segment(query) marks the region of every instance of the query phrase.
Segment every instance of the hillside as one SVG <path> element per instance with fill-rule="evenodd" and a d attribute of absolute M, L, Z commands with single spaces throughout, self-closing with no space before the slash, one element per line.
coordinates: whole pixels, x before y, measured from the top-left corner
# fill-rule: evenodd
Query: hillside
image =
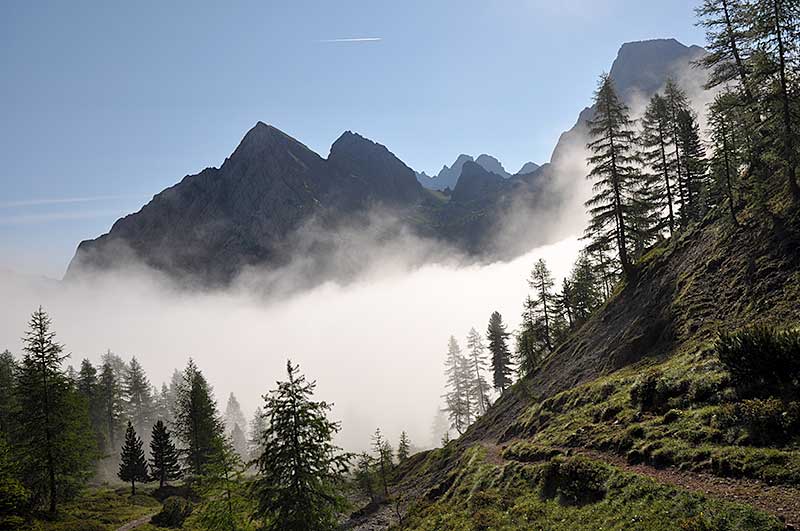
<path fill-rule="evenodd" d="M 646 256 L 636 279 L 620 286 L 602 308 L 550 356 L 534 374 L 516 384 L 460 438 L 441 449 L 416 455 L 399 469 L 397 495 L 407 509 L 402 529 L 783 529 L 785 524 L 800 525 L 800 459 L 797 412 L 780 410 L 770 401 L 737 402 L 730 378 L 712 349 L 718 334 L 758 323 L 792 327 L 800 321 L 800 215 L 790 210 L 763 223 L 752 217 L 742 227 L 734 228 L 727 219 L 708 218 L 683 235 L 656 248 Z M 751 424 L 743 423 L 732 412 L 751 408 Z M 354 519 L 354 529 L 369 529 L 369 518 Z M 774 422 L 789 423 L 782 437 L 775 435 Z M 387 522 L 398 522 L 379 512 L 374 518 Z"/>

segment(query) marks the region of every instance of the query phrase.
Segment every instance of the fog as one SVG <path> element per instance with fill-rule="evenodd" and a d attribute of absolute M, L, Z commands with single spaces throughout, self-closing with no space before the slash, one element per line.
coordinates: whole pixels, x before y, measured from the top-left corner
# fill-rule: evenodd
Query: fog
<path fill-rule="evenodd" d="M 18 355 L 29 315 L 40 304 L 50 313 L 57 336 L 71 354 L 68 363 L 77 366 L 84 356 L 96 364 L 108 348 L 127 360 L 136 355 L 155 385 L 168 380 L 174 368 L 182 368 L 192 356 L 214 387 L 219 407 L 223 410 L 228 393 L 235 392 L 249 417 L 260 402 L 260 397 L 284 376 L 287 357 L 298 363 L 309 378 L 318 380 L 317 398 L 336 403 L 332 416 L 343 423 L 339 443 L 351 450 L 363 449 L 378 426 L 394 441 L 404 429 L 418 447 L 430 444 L 430 427 L 444 389 L 443 360 L 451 333 L 462 341 L 472 326 L 484 332 L 491 311 L 500 310 L 512 330 L 518 323 L 522 302 L 528 290 L 526 279 L 535 259 L 545 258 L 559 278 L 567 273 L 581 245 L 575 237 L 538 249 L 508 263 L 462 266 L 455 263 L 404 269 L 397 264 L 376 268 L 344 286 L 330 283 L 277 300 L 239 288 L 223 292 L 201 293 L 177 290 L 143 271 L 105 275 L 81 282 L 65 283 L 5 274 L 0 278 L 0 291 L 5 295 L 0 314 L 0 349 L 7 348 Z"/>

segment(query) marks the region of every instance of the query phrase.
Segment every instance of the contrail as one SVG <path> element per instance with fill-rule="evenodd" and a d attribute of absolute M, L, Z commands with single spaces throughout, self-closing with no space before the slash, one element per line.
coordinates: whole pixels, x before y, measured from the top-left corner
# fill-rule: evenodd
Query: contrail
<path fill-rule="evenodd" d="M 360 37 L 358 38 L 345 38 L 327 39 L 319 40 L 316 42 L 325 43 L 350 43 L 371 42 L 375 42 L 382 41 L 382 37 Z"/>

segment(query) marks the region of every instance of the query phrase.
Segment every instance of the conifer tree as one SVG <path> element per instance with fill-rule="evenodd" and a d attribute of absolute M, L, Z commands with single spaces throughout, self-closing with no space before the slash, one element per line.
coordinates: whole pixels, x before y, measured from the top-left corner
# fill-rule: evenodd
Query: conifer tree
<path fill-rule="evenodd" d="M 542 330 L 542 338 L 549 352 L 553 350 L 558 327 L 556 323 L 557 319 L 556 305 L 557 306 L 553 292 L 554 280 L 551 272 L 543 259 L 539 259 L 534 266 L 528 281 L 529 286 L 534 290 L 535 296 L 531 299 L 530 310 L 532 312 L 534 319 L 540 321 Z"/>
<path fill-rule="evenodd" d="M 456 339 L 451 335 L 448 344 L 448 352 L 445 362 L 445 370 L 447 390 L 444 396 L 452 427 L 460 434 L 464 432 L 471 422 L 471 399 L 469 389 L 469 376 L 471 372 L 468 362 L 463 355 Z"/>
<path fill-rule="evenodd" d="M 709 107 L 709 122 L 714 149 L 711 161 L 712 170 L 716 177 L 717 196 L 723 196 L 728 202 L 730 216 L 734 225 L 738 225 L 736 214 L 738 199 L 736 191 L 738 183 L 738 170 L 741 149 L 738 144 L 737 130 L 739 125 L 736 115 L 736 107 L 739 99 L 731 93 L 717 95 L 715 99 Z M 717 203 L 721 202 L 721 197 L 717 197 Z"/>
<path fill-rule="evenodd" d="M 248 449 L 248 442 L 245 433 L 238 423 L 236 423 L 231 431 L 229 439 L 232 447 L 243 460 L 247 458 L 249 454 Z"/>
<path fill-rule="evenodd" d="M 146 482 L 149 478 L 147 463 L 143 448 L 143 443 L 140 437 L 136 433 L 132 423 L 128 421 L 125 437 L 125 441 L 121 453 L 121 459 L 118 476 L 123 481 L 131 483 L 131 496 L 136 495 L 136 482 Z"/>
<path fill-rule="evenodd" d="M 78 393 L 82 395 L 88 405 L 90 422 L 98 448 L 104 448 L 105 435 L 104 426 L 105 428 L 102 403 L 99 391 L 100 391 L 97 370 L 88 359 L 84 359 L 81 363 L 80 369 L 78 373 L 76 386 Z"/>
<path fill-rule="evenodd" d="M 634 272 L 628 250 L 631 209 L 631 192 L 634 181 L 639 178 L 637 163 L 638 157 L 635 138 L 628 109 L 618 98 L 609 74 L 603 74 L 594 99 L 596 111 L 595 117 L 589 122 L 589 131 L 592 139 L 587 145 L 593 155 L 588 158 L 591 168 L 588 178 L 594 181 L 593 188 L 594 196 L 586 202 L 590 217 L 585 237 L 590 240 L 589 249 L 615 246 L 624 275 L 629 276 Z"/>
<path fill-rule="evenodd" d="M 437 408 L 431 426 L 431 445 L 435 446 L 439 445 L 445 434 L 449 433 L 450 425 L 448 418 L 446 415 L 446 409 L 441 408 Z"/>
<path fill-rule="evenodd" d="M 162 420 L 158 420 L 153 427 L 150 442 L 150 467 L 152 479 L 157 480 L 160 488 L 164 487 L 167 482 L 180 479 L 181 473 L 178 451 L 172 441 L 166 426 Z"/>
<path fill-rule="evenodd" d="M 14 388 L 16 383 L 15 374 L 17 370 L 17 364 L 12 354 L 7 349 L 0 354 L 0 435 L 11 433 L 13 414 L 15 410 Z"/>
<path fill-rule="evenodd" d="M 124 380 L 124 395 L 126 415 L 132 422 L 134 429 L 137 433 L 147 433 L 153 421 L 153 405 L 150 382 L 148 380 L 143 368 L 134 356 L 128 365 Z"/>
<path fill-rule="evenodd" d="M 653 229 L 658 232 L 667 228 L 671 237 L 676 229 L 674 187 L 673 177 L 671 173 L 674 166 L 671 149 L 674 139 L 671 134 L 672 130 L 668 103 L 660 94 L 656 94 L 650 101 L 642 119 L 642 131 L 641 140 L 643 148 L 643 161 L 651 170 L 652 180 L 651 187 L 655 196 L 654 201 L 656 209 L 662 209 L 666 206 L 666 215 Z"/>
<path fill-rule="evenodd" d="M 602 302 L 602 297 L 600 292 L 598 279 L 596 275 L 596 267 L 588 253 L 582 252 L 579 256 L 569 276 L 570 294 L 570 306 L 574 321 L 577 325 L 581 325 L 588 319 L 591 314 Z"/>
<path fill-rule="evenodd" d="M 246 425 L 246 420 L 237 399 L 233 393 L 230 393 L 227 402 L 224 416 L 226 429 L 230 433 L 232 433 L 234 426 L 238 424 L 241 428 Z"/>
<path fill-rule="evenodd" d="M 748 36 L 757 53 L 752 61 L 754 81 L 758 86 L 763 108 L 768 109 L 763 115 L 780 147 L 778 151 L 784 176 L 795 201 L 800 201 L 800 184 L 797 176 L 798 142 L 797 137 L 800 130 L 797 123 L 797 97 L 800 80 L 797 74 L 800 69 L 800 0 L 756 0 L 749 3 L 750 32 Z"/>
<path fill-rule="evenodd" d="M 683 191 L 680 208 L 682 224 L 686 226 L 689 222 L 698 220 L 705 214 L 706 206 L 704 199 L 707 188 L 707 162 L 705 156 L 705 151 L 700 136 L 699 126 L 691 110 L 681 110 L 678 115 L 678 135 L 677 140 L 680 148 L 683 173 L 679 183 Z"/>
<path fill-rule="evenodd" d="M 398 462 L 403 463 L 409 457 L 410 453 L 410 441 L 406 432 L 402 430 L 399 441 L 397 452 L 397 456 Z"/>
<path fill-rule="evenodd" d="M 101 368 L 97 391 L 98 395 L 99 408 L 102 419 L 102 427 L 106 440 L 106 444 L 104 449 L 106 453 L 112 453 L 116 452 L 118 442 L 117 437 L 121 426 L 120 421 L 122 413 L 123 402 L 120 383 L 112 366 L 110 361 L 106 360 L 103 364 Z"/>
<path fill-rule="evenodd" d="M 263 531 L 305 531 L 311 529 L 322 531 L 335 529 L 338 525 L 337 514 L 344 506 L 344 501 L 337 489 L 350 458 L 332 443 L 332 438 L 340 429 L 340 424 L 328 420 L 327 413 L 333 405 L 312 400 L 315 382 L 308 382 L 290 360 L 287 364 L 287 381 L 278 383 L 278 388 L 265 395 L 264 411 L 268 420 L 261 442 L 262 452 L 256 462 L 257 475 L 253 485 L 253 492 L 257 505 L 253 517 L 261 519 Z"/>
<path fill-rule="evenodd" d="M 391 461 L 392 457 L 390 448 L 387 449 L 387 442 L 383 437 L 380 428 L 377 428 L 372 438 L 372 446 L 381 488 L 385 499 L 389 497 L 388 486 L 388 475 L 391 468 Z"/>
<path fill-rule="evenodd" d="M 255 411 L 249 425 L 248 454 L 249 461 L 255 461 L 261 454 L 263 450 L 262 443 L 265 431 L 266 431 L 266 419 L 262 410 L 259 406 Z"/>
<path fill-rule="evenodd" d="M 483 343 L 483 338 L 475 328 L 471 328 L 467 337 L 467 345 L 471 366 L 470 391 L 475 401 L 477 414 L 482 415 L 487 411 L 490 405 L 489 394 L 490 388 L 485 378 L 485 373 L 488 369 L 489 363 L 486 356 L 486 348 Z"/>
<path fill-rule="evenodd" d="M 203 501 L 198 512 L 198 522 L 202 528 L 208 531 L 236 531 L 248 529 L 250 519 L 249 515 L 253 509 L 244 475 L 246 467 L 238 453 L 233 448 L 229 439 L 223 435 L 215 441 L 216 447 L 206 468 L 206 474 L 200 490 Z"/>
<path fill-rule="evenodd" d="M 219 447 L 216 440 L 223 435 L 223 424 L 219 417 L 212 389 L 203 375 L 191 358 L 186 368 L 179 388 L 176 402 L 175 425 L 175 434 L 182 443 L 187 467 L 191 473 L 198 479 L 204 474 L 205 466 Z"/>
<path fill-rule="evenodd" d="M 170 405 L 169 389 L 166 384 L 162 384 L 160 391 L 157 391 L 154 387 L 153 394 L 153 417 L 155 421 L 161 420 L 166 423 L 170 423 L 173 421 L 172 414 L 172 409 Z"/>
<path fill-rule="evenodd" d="M 513 371 L 510 352 L 507 343 L 509 334 L 499 312 L 496 311 L 491 314 L 487 331 L 488 347 L 492 357 L 493 382 L 495 388 L 502 393 L 511 385 L 511 375 Z"/>
<path fill-rule="evenodd" d="M 671 134 L 673 141 L 673 152 L 672 156 L 673 166 L 673 175 L 677 184 L 676 197 L 676 203 L 683 205 L 688 203 L 687 192 L 685 185 L 686 180 L 684 174 L 683 159 L 683 155 L 681 151 L 679 116 L 684 112 L 689 112 L 690 108 L 688 98 L 686 94 L 672 78 L 667 79 L 664 91 L 664 99 L 667 105 L 669 113 Z M 681 219 L 685 223 L 686 218 L 682 216 Z"/>
<path fill-rule="evenodd" d="M 62 370 L 62 363 L 69 356 L 63 354 L 63 346 L 57 342 L 47 313 L 40 307 L 32 316 L 23 341 L 24 354 L 18 372 L 15 399 L 16 405 L 15 432 L 11 439 L 17 448 L 25 485 L 31 490 L 34 501 L 47 500 L 50 513 L 56 513 L 58 500 L 88 478 L 97 453 L 89 422 L 88 408 Z"/>
<path fill-rule="evenodd" d="M 372 504 L 376 502 L 375 490 L 374 459 L 366 451 L 358 455 L 356 467 L 355 476 L 356 482 L 364 495 L 369 499 Z"/>
<path fill-rule="evenodd" d="M 534 309 L 535 305 L 534 301 L 529 295 L 523 303 L 522 321 L 519 329 L 516 334 L 517 371 L 519 376 L 523 377 L 532 373 L 540 364 L 546 353 L 550 351 L 545 338 L 546 334 L 543 319 L 537 316 Z"/>

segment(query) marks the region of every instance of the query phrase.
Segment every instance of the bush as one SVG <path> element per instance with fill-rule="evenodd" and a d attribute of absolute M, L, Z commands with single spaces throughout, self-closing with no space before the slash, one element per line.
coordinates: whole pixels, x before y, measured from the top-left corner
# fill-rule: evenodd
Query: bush
<path fill-rule="evenodd" d="M 785 403 L 777 399 L 762 399 L 744 400 L 737 403 L 725 405 L 721 410 L 718 416 L 718 422 L 723 429 L 742 428 L 746 431 L 749 442 L 755 445 L 766 446 L 788 442 L 800 429 L 800 403 L 796 402 Z"/>
<path fill-rule="evenodd" d="M 558 498 L 559 503 L 566 505 L 582 505 L 599 501 L 605 496 L 606 492 L 605 484 L 609 474 L 608 470 L 603 466 L 589 459 L 579 456 L 569 458 L 553 458 L 543 469 L 541 478 L 542 482 L 542 495 L 547 498 Z"/>
<path fill-rule="evenodd" d="M 632 404 L 639 407 L 643 411 L 662 413 L 670 409 L 670 400 L 679 397 L 685 397 L 687 393 L 689 385 L 688 381 L 681 381 L 668 378 L 656 372 L 650 372 L 637 379 L 632 386 L 630 392 L 630 396 Z"/>
<path fill-rule="evenodd" d="M 192 510 L 190 502 L 184 498 L 173 496 L 165 500 L 161 511 L 151 519 L 151 523 L 159 527 L 176 528 L 181 527 L 186 518 L 191 514 Z"/>
<path fill-rule="evenodd" d="M 785 398 L 800 398 L 800 330 L 781 330 L 766 326 L 759 326 L 732 333 L 722 333 L 718 339 L 715 350 L 721 362 L 729 372 L 733 383 L 741 397 L 781 396 Z"/>

